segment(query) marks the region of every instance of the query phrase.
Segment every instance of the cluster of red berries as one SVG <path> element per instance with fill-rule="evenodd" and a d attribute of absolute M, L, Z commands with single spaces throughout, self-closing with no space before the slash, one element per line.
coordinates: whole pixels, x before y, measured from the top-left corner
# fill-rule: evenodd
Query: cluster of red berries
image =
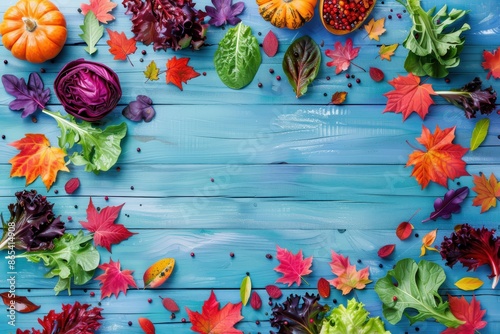
<path fill-rule="evenodd" d="M 323 17 L 324 21 L 335 29 L 340 30 L 353 30 L 359 22 L 364 20 L 366 13 L 373 5 L 373 0 L 326 0 L 323 5 Z"/>

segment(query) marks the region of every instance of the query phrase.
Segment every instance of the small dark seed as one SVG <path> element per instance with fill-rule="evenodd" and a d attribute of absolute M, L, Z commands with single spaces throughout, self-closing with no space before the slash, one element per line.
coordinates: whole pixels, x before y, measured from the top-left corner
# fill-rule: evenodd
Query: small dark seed
<path fill-rule="evenodd" d="M 337 304 L 337 300 L 335 299 L 334 298 L 332 302 L 335 304 Z"/>
<path fill-rule="evenodd" d="M 2 135 L 2 139 L 5 139 L 7 137 L 4 135 Z"/>
<path fill-rule="evenodd" d="M 31 292 L 31 289 L 27 289 L 28 292 Z"/>
<path fill-rule="evenodd" d="M 358 258 L 357 263 L 361 263 L 362 262 L 360 258 L 359 260 Z"/>
<path fill-rule="evenodd" d="M 135 150 L 137 150 L 137 152 L 141 152 L 141 148 L 139 147 Z"/>
<path fill-rule="evenodd" d="M 134 186 L 131 186 L 130 189 L 133 190 L 134 190 Z"/>
<path fill-rule="evenodd" d="M 383 268 L 383 264 L 381 262 L 379 265 L 379 268 Z"/>
<path fill-rule="evenodd" d="M 116 167 L 116 171 L 118 172 L 122 169 L 119 167 L 120 166 Z"/>
<path fill-rule="evenodd" d="M 419 332 L 420 328 L 419 330 L 419 327 L 415 327 L 415 331 L 418 332 Z"/>
<path fill-rule="evenodd" d="M 263 84 L 259 82 L 258 85 L 259 88 L 262 88 L 263 86 Z"/>
<path fill-rule="evenodd" d="M 142 62 L 145 60 L 142 58 L 140 58 L 139 61 Z"/>
<path fill-rule="evenodd" d="M 85 294 L 87 291 L 87 289 L 82 290 L 84 291 Z"/>
<path fill-rule="evenodd" d="M 147 53 L 147 51 L 145 50 L 143 50 L 141 51 L 142 55 L 146 55 Z"/>
<path fill-rule="evenodd" d="M 132 321 L 128 321 L 128 326 L 132 326 L 133 322 L 132 324 Z"/>
<path fill-rule="evenodd" d="M 102 209 L 99 207 L 97 207 L 96 210 L 99 211 Z"/>
<path fill-rule="evenodd" d="M 53 191 L 55 192 L 53 193 L 58 194 L 59 191 L 57 189 Z"/>
<path fill-rule="evenodd" d="M 8 64 L 8 60 L 4 60 L 4 62 L 3 60 L 4 64 Z"/>
<path fill-rule="evenodd" d="M 361 81 L 358 77 L 356 80 L 356 84 L 357 82 L 359 84 Z"/>
<path fill-rule="evenodd" d="M 344 76 L 349 79 L 351 77 L 349 76 L 351 75 L 347 74 Z"/>
<path fill-rule="evenodd" d="M 260 32 L 258 32 L 258 35 L 261 36 L 263 34 Z"/>
<path fill-rule="evenodd" d="M 450 83 L 450 79 L 449 78 L 445 78 L 445 82 L 448 83 Z"/>
<path fill-rule="evenodd" d="M 388 15 L 388 19 L 392 19 L 392 15 Z"/>
<path fill-rule="evenodd" d="M 328 94 L 325 92 L 323 95 L 326 97 Z"/>
<path fill-rule="evenodd" d="M 273 74 L 274 73 L 274 69 L 270 68 L 269 71 L 269 73 Z"/>
<path fill-rule="evenodd" d="M 81 10 L 83 9 L 79 8 L 76 10 L 80 13 L 83 11 Z"/>
<path fill-rule="evenodd" d="M 43 68 L 41 68 L 40 71 L 42 73 L 46 73 L 46 70 Z"/>
<path fill-rule="evenodd" d="M 250 276 L 250 273 L 248 272 L 246 272 L 246 276 Z"/>
<path fill-rule="evenodd" d="M 462 184 L 459 182 L 457 182 L 457 185 L 460 186 Z"/>
<path fill-rule="evenodd" d="M 390 9 L 390 12 L 393 12 L 393 9 Z"/>
<path fill-rule="evenodd" d="M 204 72 L 202 74 L 203 76 L 207 76 L 205 75 L 208 73 Z"/>
<path fill-rule="evenodd" d="M 258 321 L 257 319 L 255 322 L 256 325 L 259 325 L 260 323 L 259 319 Z"/>
<path fill-rule="evenodd" d="M 103 304 L 100 302 L 98 302 L 98 306 L 101 306 Z"/>
<path fill-rule="evenodd" d="M 232 252 L 231 251 L 229 255 L 231 256 L 229 257 L 233 257 L 236 255 Z"/>
<path fill-rule="evenodd" d="M 35 123 L 37 123 L 37 119 L 34 115 L 32 118 L 32 122 Z"/>
<path fill-rule="evenodd" d="M 350 88 L 353 86 L 351 85 L 353 84 L 349 83 L 346 85 Z"/>
<path fill-rule="evenodd" d="M 274 257 L 272 255 L 268 253 L 267 255 L 266 253 L 266 257 L 267 259 L 271 259 Z"/>
<path fill-rule="evenodd" d="M 77 209 L 78 209 L 78 205 L 74 205 L 74 208 Z"/>
<path fill-rule="evenodd" d="M 212 178 L 209 180 L 213 183 L 214 182 L 214 178 Z"/>
<path fill-rule="evenodd" d="M 353 78 L 354 80 L 355 76 L 354 74 L 350 76 L 352 77 L 350 78 Z"/>
<path fill-rule="evenodd" d="M 329 75 L 328 77 L 327 75 L 326 80 L 330 80 L 331 79 Z"/>
<path fill-rule="evenodd" d="M 273 304 L 272 301 L 269 301 L 268 304 L 269 305 L 271 306 Z"/>
<path fill-rule="evenodd" d="M 419 236 L 419 234 L 417 233 L 415 233 L 415 237 L 418 238 Z"/>
<path fill-rule="evenodd" d="M 262 47 L 263 46 L 262 43 L 259 43 L 259 47 Z"/>

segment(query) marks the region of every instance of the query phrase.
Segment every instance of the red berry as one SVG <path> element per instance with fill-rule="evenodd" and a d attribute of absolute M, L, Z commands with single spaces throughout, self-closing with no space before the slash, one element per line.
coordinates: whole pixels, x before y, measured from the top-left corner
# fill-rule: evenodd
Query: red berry
<path fill-rule="evenodd" d="M 94 297 L 95 296 L 95 292 L 91 291 L 90 294 L 91 297 Z"/>
<path fill-rule="evenodd" d="M 182 318 L 181 321 L 182 323 L 186 323 L 186 319 L 184 318 Z"/>
<path fill-rule="evenodd" d="M 279 76 L 276 76 L 276 80 L 280 81 L 281 80 L 281 76 L 277 75 Z"/>
<path fill-rule="evenodd" d="M 148 303 L 152 303 L 152 298 L 148 298 Z"/>
<path fill-rule="evenodd" d="M 236 255 L 232 252 L 231 251 L 229 255 L 231 256 L 229 257 L 233 257 Z"/>
<path fill-rule="evenodd" d="M 393 298 L 392 298 L 395 303 L 398 299 L 397 296 L 393 296 Z"/>
<path fill-rule="evenodd" d="M 194 251 L 193 253 L 192 251 L 190 254 L 191 257 L 194 257 L 195 255 Z"/>

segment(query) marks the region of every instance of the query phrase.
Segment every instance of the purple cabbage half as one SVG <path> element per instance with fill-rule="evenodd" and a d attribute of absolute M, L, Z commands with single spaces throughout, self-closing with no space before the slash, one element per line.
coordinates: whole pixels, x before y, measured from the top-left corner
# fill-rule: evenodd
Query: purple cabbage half
<path fill-rule="evenodd" d="M 54 248 L 53 240 L 63 235 L 65 231 L 64 222 L 60 221 L 60 216 L 56 217 L 52 211 L 53 205 L 47 201 L 46 197 L 39 194 L 34 190 L 28 191 L 24 190 L 20 192 L 16 192 L 17 202 L 13 203 L 8 206 L 11 216 L 8 222 L 5 222 L 2 215 L 3 236 L 0 242 L 0 250 L 10 249 L 11 251 L 13 248 L 21 250 L 34 251 Z"/>
<path fill-rule="evenodd" d="M 58 98 L 66 111 L 70 114 L 79 119 L 91 122 L 98 121 L 111 112 L 117 105 L 122 95 L 122 92 L 118 75 L 108 67 L 100 63 L 80 59 L 70 62 L 63 67 L 57 76 L 54 83 L 54 89 Z"/>

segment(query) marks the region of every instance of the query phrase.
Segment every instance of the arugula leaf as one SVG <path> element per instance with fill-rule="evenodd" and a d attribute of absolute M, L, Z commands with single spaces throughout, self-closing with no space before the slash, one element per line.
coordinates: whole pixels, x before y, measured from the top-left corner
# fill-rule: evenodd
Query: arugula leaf
<path fill-rule="evenodd" d="M 443 32 L 447 27 L 453 24 L 467 13 L 468 11 L 453 9 L 448 14 L 446 4 L 433 16 L 435 7 L 426 12 L 420 5 L 420 0 L 407 0 L 405 5 L 404 0 L 396 0 L 406 7 L 413 20 L 413 25 L 403 44 L 409 51 L 404 67 L 409 72 L 419 76 L 427 75 L 440 78 L 448 75 L 448 68 L 452 68 L 458 66 L 460 62 L 459 55 L 462 50 L 465 39 L 460 37 L 461 33 L 471 28 L 466 22 L 458 30 L 447 32 Z"/>
<path fill-rule="evenodd" d="M 324 318 L 320 334 L 348 334 L 352 333 L 365 334 L 390 334 L 390 332 L 385 330 L 384 323 L 379 317 L 371 318 L 369 316 L 369 312 L 364 307 L 364 303 L 358 302 L 353 298 L 347 302 L 347 309 L 344 305 L 340 305 L 332 310 L 330 314 Z"/>
<path fill-rule="evenodd" d="M 15 256 L 19 258 L 26 258 L 28 261 L 36 263 L 43 261 L 44 265 L 51 270 L 44 277 L 51 278 L 57 276 L 60 278 L 54 288 L 56 295 L 66 289 L 71 296 L 71 281 L 77 285 L 82 285 L 92 279 L 95 270 L 99 264 L 100 256 L 97 250 L 92 244 L 93 235 L 84 235 L 83 231 L 79 231 L 77 235 L 66 233 L 61 237 L 54 240 L 54 248 L 47 250 L 43 250 L 30 252 L 26 252 Z"/>
<path fill-rule="evenodd" d="M 76 144 L 80 145 L 82 149 L 81 152 L 74 152 L 70 157 L 71 162 L 77 165 L 85 165 L 85 171 L 91 171 L 97 174 L 100 171 L 107 171 L 115 164 L 118 159 L 121 152 L 120 142 L 125 136 L 127 131 L 127 127 L 125 123 L 108 126 L 104 130 L 93 127 L 91 123 L 84 121 L 77 123 L 74 117 L 70 115 L 63 116 L 58 112 L 51 112 L 45 109 L 42 111 L 56 120 L 61 131 L 61 135 L 59 138 L 59 146 L 65 150 L 70 149 Z"/>
<path fill-rule="evenodd" d="M 251 28 L 240 22 L 236 27 L 229 29 L 223 39 L 219 42 L 219 46 L 214 55 L 214 65 L 217 73 L 222 82 L 228 87 L 232 89 L 240 89 L 246 86 L 252 81 L 260 66 L 261 62 L 261 56 L 258 40 L 253 36 Z"/>
<path fill-rule="evenodd" d="M 91 55 L 97 51 L 95 46 L 104 33 L 104 28 L 100 25 L 98 20 L 95 15 L 92 11 L 88 11 L 84 18 L 84 24 L 80 25 L 80 29 L 84 32 L 78 36 L 82 38 L 82 40 L 86 42 L 87 46 L 84 50 Z"/>
<path fill-rule="evenodd" d="M 474 127 L 470 141 L 470 151 L 472 151 L 478 148 L 486 138 L 488 131 L 490 123 L 490 119 L 486 118 L 478 121 Z"/>
<path fill-rule="evenodd" d="M 421 260 L 418 264 L 412 259 L 409 258 L 398 261 L 394 269 L 388 271 L 386 276 L 378 280 L 374 289 L 383 303 L 383 313 L 386 319 L 392 324 L 396 324 L 401 320 L 403 313 L 410 320 L 410 324 L 432 318 L 447 327 L 457 327 L 463 323 L 459 320 L 451 313 L 448 302 L 444 302 L 438 292 L 439 288 L 446 278 L 445 272 L 442 267 L 435 263 L 424 260 Z M 408 308 L 415 310 L 416 314 L 412 316 L 403 312 Z"/>

